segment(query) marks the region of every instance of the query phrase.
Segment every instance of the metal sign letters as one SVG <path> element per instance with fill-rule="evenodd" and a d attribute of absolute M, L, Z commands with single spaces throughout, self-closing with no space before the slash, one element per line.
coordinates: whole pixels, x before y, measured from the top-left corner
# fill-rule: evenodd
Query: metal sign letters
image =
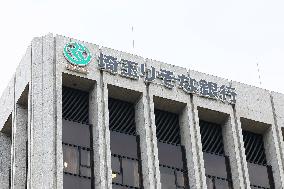
<path fill-rule="evenodd" d="M 140 64 L 124 59 L 119 59 L 115 57 L 101 53 L 100 54 L 98 64 L 98 68 L 103 71 L 105 71 L 115 75 L 119 74 L 120 76 L 136 80 L 143 78 L 146 84 L 153 82 L 157 79 L 160 79 L 161 84 L 167 88 L 172 89 L 176 86 L 181 89 L 185 92 L 189 94 L 196 94 L 204 97 L 216 99 L 225 102 L 232 104 L 236 104 L 236 98 L 237 94 L 235 89 L 230 86 L 223 85 L 219 86 L 216 83 L 204 80 L 204 79 L 199 80 L 199 81 L 195 79 L 183 74 L 176 76 L 174 72 L 164 69 L 155 70 L 157 69 L 151 66 L 147 68 L 145 64 Z M 71 65 L 66 65 L 66 68 L 70 70 L 86 74 L 88 73 L 87 69 L 82 67 L 88 64 L 91 60 L 91 55 L 88 49 L 82 45 L 78 43 L 73 43 L 71 42 L 66 45 L 64 49 L 64 55 L 65 57 Z M 70 45 L 69 49 L 65 49 Z"/>

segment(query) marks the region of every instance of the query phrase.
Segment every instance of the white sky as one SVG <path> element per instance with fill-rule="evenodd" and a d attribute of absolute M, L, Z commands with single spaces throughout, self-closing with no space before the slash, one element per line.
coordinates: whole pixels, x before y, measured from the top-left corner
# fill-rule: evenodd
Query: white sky
<path fill-rule="evenodd" d="M 0 70 L 0 92 L 1 94 L 13 74 L 26 49 L 33 37 L 45 35 L 50 32 L 67 36 L 120 50 L 137 54 L 147 58 L 159 60 L 164 62 L 207 73 L 260 87 L 256 63 L 260 64 L 262 88 L 284 93 L 284 0 L 240 0 L 236 1 L 226 0 L 205 0 L 201 1 L 189 0 L 91 0 L 49 0 L 0 0 L 0 52 L 2 68 Z M 132 49 L 132 38 L 135 38 L 135 49 Z M 134 33 L 130 32 L 132 24 L 134 28 Z"/>

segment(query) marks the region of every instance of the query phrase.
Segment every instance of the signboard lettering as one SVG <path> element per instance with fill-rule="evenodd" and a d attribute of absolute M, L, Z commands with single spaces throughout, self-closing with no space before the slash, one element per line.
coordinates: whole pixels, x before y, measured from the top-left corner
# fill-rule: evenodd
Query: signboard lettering
<path fill-rule="evenodd" d="M 153 82 L 157 79 L 159 79 L 162 85 L 168 89 L 172 89 L 176 86 L 181 89 L 185 92 L 189 94 L 196 94 L 205 97 L 215 99 L 232 104 L 236 104 L 236 98 L 237 94 L 235 89 L 230 86 L 226 86 L 224 85 L 220 86 L 216 83 L 202 79 L 198 81 L 195 79 L 183 74 L 177 75 L 173 72 L 169 70 L 163 69 L 158 70 L 154 67 L 150 66 L 148 67 L 144 64 L 140 64 L 124 59 L 119 59 L 115 57 L 101 53 L 100 54 L 98 65 L 98 69 L 108 72 L 114 75 L 118 74 L 123 77 L 129 78 L 134 80 L 138 80 L 143 77 L 145 83 L 149 83 Z M 65 57 L 70 64 L 66 64 L 66 69 L 80 73 L 87 74 L 88 72 L 85 66 L 90 62 L 92 57 L 90 52 L 85 46 L 80 44 L 76 42 L 69 42 L 65 47 L 63 52 Z"/>

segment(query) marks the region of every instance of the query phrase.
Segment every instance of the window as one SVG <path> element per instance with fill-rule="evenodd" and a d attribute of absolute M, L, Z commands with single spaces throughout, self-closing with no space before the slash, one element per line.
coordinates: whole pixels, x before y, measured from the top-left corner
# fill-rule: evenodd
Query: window
<path fill-rule="evenodd" d="M 179 116 L 176 114 L 156 109 L 155 108 L 155 112 L 156 133 L 158 141 L 158 148 L 160 168 L 161 179 L 162 189 L 184 188 L 188 188 L 187 184 L 187 172 L 184 148 L 181 144 L 180 131 L 179 120 Z"/>
<path fill-rule="evenodd" d="M 112 157 L 111 161 L 112 165 L 112 174 L 113 188 L 117 189 L 124 188 L 142 188 L 141 165 L 139 149 L 139 136 L 136 135 L 135 118 L 135 114 L 134 105 L 130 103 L 115 99 L 109 97 L 109 120 L 110 138 L 110 142 Z"/>
<path fill-rule="evenodd" d="M 69 88 L 64 87 L 63 90 L 62 108 L 63 120 L 62 126 L 63 153 L 63 161 L 64 175 L 63 179 L 64 189 L 91 189 L 93 180 L 92 172 L 93 168 L 92 163 L 93 165 L 92 154 L 92 127 L 88 123 L 88 93 L 81 91 Z"/>
<path fill-rule="evenodd" d="M 252 132 L 243 130 L 243 137 L 246 156 L 246 158 L 248 166 L 249 176 L 252 189 L 253 188 L 274 188 L 274 183 L 272 174 L 272 170 L 271 166 L 267 165 L 267 163 L 264 146 L 263 141 L 263 137 L 261 134 L 257 134 Z"/>
<path fill-rule="evenodd" d="M 229 161 L 228 157 L 224 155 L 224 149 L 222 133 L 222 129 L 221 125 L 216 124 L 200 120 L 200 129 L 202 146 L 204 161 L 205 170 L 206 176 L 206 180 L 208 189 L 231 189 L 232 187 L 230 168 Z"/>

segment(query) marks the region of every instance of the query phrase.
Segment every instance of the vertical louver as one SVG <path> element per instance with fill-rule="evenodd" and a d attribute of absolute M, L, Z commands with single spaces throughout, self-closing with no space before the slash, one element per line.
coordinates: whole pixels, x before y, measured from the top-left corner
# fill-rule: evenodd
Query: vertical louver
<path fill-rule="evenodd" d="M 246 158 L 248 162 L 258 164 L 262 164 L 262 165 L 267 163 L 265 153 L 263 141 L 263 138 L 261 134 L 257 134 L 247 131 L 243 131 L 243 135 L 244 143 L 245 148 Z"/>
<path fill-rule="evenodd" d="M 220 155 L 224 155 L 224 148 L 222 134 L 222 127 L 219 125 L 212 123 L 200 120 L 200 131 L 201 135 L 202 147 L 204 152 L 216 154 Z"/>
<path fill-rule="evenodd" d="M 62 117 L 65 119 L 76 122 L 84 123 L 88 123 L 89 121 L 88 115 L 89 107 L 89 94 L 86 92 L 66 87 L 63 87 L 62 94 Z"/>
<path fill-rule="evenodd" d="M 155 109 L 155 115 L 156 133 L 158 141 L 162 142 L 167 143 L 173 144 L 180 145 L 180 135 L 179 118 L 177 114 L 172 113 L 160 110 Z"/>
<path fill-rule="evenodd" d="M 110 122 L 109 125 L 110 130 L 118 132 L 127 134 L 134 135 L 136 134 L 135 123 L 135 112 L 133 104 L 126 102 L 110 98 L 109 99 L 108 105 L 109 111 L 109 118 Z"/>

